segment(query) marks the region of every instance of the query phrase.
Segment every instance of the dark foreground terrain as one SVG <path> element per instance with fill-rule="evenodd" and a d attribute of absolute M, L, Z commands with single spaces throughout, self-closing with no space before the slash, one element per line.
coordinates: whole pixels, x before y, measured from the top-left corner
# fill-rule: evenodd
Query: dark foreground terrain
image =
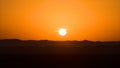
<path fill-rule="evenodd" d="M 0 68 L 5 67 L 16 67 L 16 68 L 20 67 L 20 68 L 24 67 L 28 68 L 32 67 L 47 68 L 45 67 L 50 68 L 85 68 L 94 67 L 99 68 L 97 67 L 104 68 L 108 68 L 112 67 L 113 68 L 120 67 L 120 42 L 99 42 L 101 41 L 96 42 L 86 41 L 88 40 L 80 41 L 49 41 L 45 40 L 37 41 L 31 40 L 27 41 L 23 41 L 15 39 L 10 40 L 8 39 L 4 40 L 0 40 Z"/>

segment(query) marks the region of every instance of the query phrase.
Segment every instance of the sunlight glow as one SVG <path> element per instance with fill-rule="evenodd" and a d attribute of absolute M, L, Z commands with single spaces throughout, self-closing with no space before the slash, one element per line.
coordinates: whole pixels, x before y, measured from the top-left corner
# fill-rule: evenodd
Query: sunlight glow
<path fill-rule="evenodd" d="M 58 32 L 60 36 L 64 36 L 68 33 L 67 32 L 65 28 L 60 28 L 58 31 Z"/>

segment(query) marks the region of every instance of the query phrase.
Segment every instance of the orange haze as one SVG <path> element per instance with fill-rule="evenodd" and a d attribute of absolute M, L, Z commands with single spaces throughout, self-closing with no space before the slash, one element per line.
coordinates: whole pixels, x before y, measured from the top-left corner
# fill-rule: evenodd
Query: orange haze
<path fill-rule="evenodd" d="M 84 39 L 96 41 L 98 40 L 111 41 L 111 40 L 115 41 L 120 40 L 120 0 L 0 0 L 0 39 L 14 39 L 14 38 L 26 40 L 42 40 L 46 39 L 51 40 L 84 40 Z M 66 36 L 62 37 L 57 33 L 57 30 L 60 28 L 66 28 L 68 32 Z"/>

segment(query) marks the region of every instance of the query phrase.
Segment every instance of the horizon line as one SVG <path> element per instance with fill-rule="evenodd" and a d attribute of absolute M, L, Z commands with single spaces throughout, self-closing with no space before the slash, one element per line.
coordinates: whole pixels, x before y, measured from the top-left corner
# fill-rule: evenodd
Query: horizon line
<path fill-rule="evenodd" d="M 31 40 L 27 40 L 23 39 L 25 40 L 21 39 L 0 39 L 1 40 L 13 40 L 26 41 L 79 41 L 77 42 L 81 41 L 92 42 L 120 42 L 120 40 L 113 40 L 109 41 L 105 40 L 103 41 L 99 40 L 95 41 L 87 40 L 53 40 L 43 39 L 35 40 L 29 39 Z"/>

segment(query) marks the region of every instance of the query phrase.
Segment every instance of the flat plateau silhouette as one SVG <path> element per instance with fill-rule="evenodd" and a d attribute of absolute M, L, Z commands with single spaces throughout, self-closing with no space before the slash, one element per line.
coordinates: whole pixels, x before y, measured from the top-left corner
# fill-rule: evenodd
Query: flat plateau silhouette
<path fill-rule="evenodd" d="M 16 39 L 3 39 L 5 40 L 0 40 L 0 54 L 2 53 L 6 54 L 4 53 L 11 54 L 120 54 L 120 42 L 118 41 L 113 41 L 115 42 L 109 41 L 111 42 L 107 41 L 109 42 L 99 42 L 101 41 L 94 42 L 86 40 L 80 41 L 57 41 L 41 40 L 38 41 L 34 40 L 28 40 L 24 41 Z"/>
<path fill-rule="evenodd" d="M 59 68 L 57 67 L 64 68 L 62 67 L 71 68 L 77 68 L 94 67 L 103 67 L 101 68 L 110 67 L 114 67 L 114 68 L 119 66 L 120 64 L 120 45 L 120 41 L 104 41 L 106 42 L 97 41 L 95 42 L 86 40 L 80 41 L 59 41 L 41 40 L 26 40 L 10 39 L 2 39 L 4 40 L 0 40 L 0 61 L 1 65 L 6 66 L 8 67 L 9 65 L 17 67 L 27 66 L 32 67 L 44 67 L 42 68 L 48 67 Z"/>

